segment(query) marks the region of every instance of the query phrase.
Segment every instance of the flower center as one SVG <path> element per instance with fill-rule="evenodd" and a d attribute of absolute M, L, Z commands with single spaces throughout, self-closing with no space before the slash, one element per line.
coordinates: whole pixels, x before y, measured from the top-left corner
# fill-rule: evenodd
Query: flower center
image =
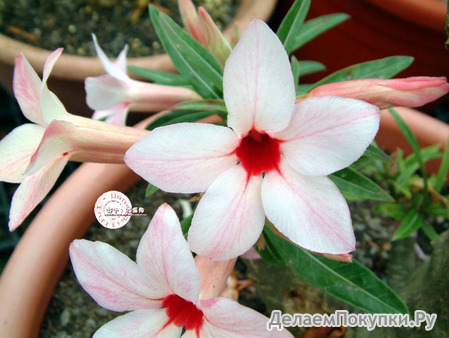
<path fill-rule="evenodd" d="M 162 307 L 166 308 L 166 313 L 169 318 L 169 322 L 167 323 L 172 323 L 179 327 L 185 327 L 186 330 L 196 330 L 198 333 L 203 321 L 203 312 L 196 307 L 192 302 L 186 300 L 175 294 L 172 294 L 165 297 L 162 303 Z"/>
<path fill-rule="evenodd" d="M 253 129 L 241 140 L 240 144 L 236 150 L 236 153 L 243 167 L 247 172 L 249 176 L 254 175 L 259 175 L 264 172 L 268 172 L 272 170 L 278 170 L 281 157 L 280 146 L 280 141 L 277 140 L 264 133 L 261 133 Z"/>

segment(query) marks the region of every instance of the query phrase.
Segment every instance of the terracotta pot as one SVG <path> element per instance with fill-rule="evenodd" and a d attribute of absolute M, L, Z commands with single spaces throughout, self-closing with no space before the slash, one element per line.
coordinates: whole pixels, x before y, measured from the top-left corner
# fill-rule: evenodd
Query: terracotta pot
<path fill-rule="evenodd" d="M 83 57 L 63 54 L 55 65 L 49 80 L 49 87 L 61 100 L 69 112 L 85 116 L 91 116 L 93 112 L 87 106 L 85 102 L 84 79 L 89 76 L 97 76 L 106 73 L 97 57 Z M 32 46 L 12 39 L 0 34 L 0 76 L 0 84 L 12 93 L 12 79 L 14 58 L 21 53 L 25 55 L 34 69 L 41 75 L 44 63 L 51 51 Z M 250 21 L 256 18 L 267 20 L 270 16 L 278 0 L 242 0 L 242 4 L 238 10 L 235 17 L 225 30 L 224 33 L 227 37 L 231 37 L 237 27 L 242 31 Z M 168 71 L 176 70 L 167 54 L 147 57 L 129 58 L 127 64 L 153 69 Z"/>
<path fill-rule="evenodd" d="M 414 109 L 399 107 L 396 110 L 415 135 L 421 148 L 432 145 L 441 144 L 441 151 L 444 151 L 447 140 L 449 136 L 449 125 Z M 412 153 L 412 150 L 399 128 L 396 122 L 388 110 L 382 110 L 381 115 L 381 122 L 379 131 L 376 137 L 376 141 L 381 148 L 390 152 L 394 152 L 399 148 L 403 149 L 406 155 Z M 430 173 L 436 174 L 440 164 L 441 160 L 433 160 L 428 162 L 427 168 Z"/>
<path fill-rule="evenodd" d="M 438 0 L 322 0 L 312 0 L 308 19 L 322 15 L 341 12 L 349 14 L 351 18 L 307 44 L 295 53 L 297 59 L 320 61 L 326 65 L 326 71 L 304 78 L 305 82 L 315 82 L 327 75 L 342 68 L 358 63 L 394 55 L 410 55 L 416 59 L 409 68 L 401 73 L 401 76 L 413 76 L 417 75 L 436 76 L 449 76 L 449 52 L 444 46 L 446 39 L 444 31 L 445 24 L 446 2 Z M 282 17 L 291 5 L 294 0 L 281 0 L 274 15 Z"/>
<path fill-rule="evenodd" d="M 76 170 L 51 197 L 32 222 L 17 246 L 9 260 L 0 278 L 0 331 L 4 337 L 16 338 L 33 337 L 38 337 L 40 324 L 55 286 L 66 266 L 68 258 L 68 246 L 76 238 L 81 238 L 95 219 L 93 207 L 97 198 L 106 191 L 112 190 L 125 191 L 137 182 L 139 177 L 124 165 L 86 163 Z"/>

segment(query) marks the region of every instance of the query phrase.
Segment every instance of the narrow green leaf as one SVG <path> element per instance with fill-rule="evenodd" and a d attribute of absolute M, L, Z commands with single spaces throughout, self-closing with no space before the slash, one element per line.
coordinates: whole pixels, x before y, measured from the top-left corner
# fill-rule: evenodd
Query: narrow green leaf
<path fill-rule="evenodd" d="M 332 28 L 342 23 L 347 20 L 350 16 L 344 13 L 336 13 L 322 16 L 309 20 L 305 22 L 297 35 L 295 40 L 295 44 L 293 45 L 292 50 L 296 50 L 323 33 Z"/>
<path fill-rule="evenodd" d="M 184 77 L 188 79 L 195 90 L 205 99 L 217 99 L 222 98 L 222 73 L 221 66 L 217 60 L 200 44 L 170 18 L 166 15 L 160 12 L 154 6 L 150 6 L 150 16 L 158 36 L 165 50 L 171 58 L 179 73 Z"/>
<path fill-rule="evenodd" d="M 300 248 L 289 242 L 276 236 L 269 228 L 266 232 L 267 237 L 271 239 L 272 244 L 283 259 L 295 272 L 311 283 L 322 288 L 327 292 L 332 295 L 351 305 L 372 313 L 401 313 L 405 314 L 409 311 L 406 306 L 393 290 L 377 277 L 368 269 L 356 261 L 352 263 L 340 262 L 328 259 Z"/>
<path fill-rule="evenodd" d="M 186 122 L 195 122 L 199 120 L 216 114 L 215 112 L 207 111 L 190 111 L 180 112 L 174 111 L 160 117 L 149 124 L 146 128 L 148 130 L 152 130 L 158 127 L 177 123 Z"/>
<path fill-rule="evenodd" d="M 434 188 L 435 191 L 440 192 L 447 177 L 449 168 L 449 136 L 448 136 L 444 153 L 443 158 L 438 171 L 433 188 Z"/>
<path fill-rule="evenodd" d="M 187 237 L 188 232 L 190 228 L 193 216 L 193 214 L 183 219 L 180 223 L 181 227 L 184 237 Z"/>
<path fill-rule="evenodd" d="M 158 84 L 174 86 L 186 86 L 191 84 L 188 79 L 178 74 L 150 69 L 134 66 L 127 66 L 128 70 L 146 79 Z"/>
<path fill-rule="evenodd" d="M 296 98 L 298 99 L 304 94 L 310 91 L 312 86 L 311 84 L 301 84 L 296 87 Z"/>
<path fill-rule="evenodd" d="M 396 220 L 401 220 L 406 216 L 408 211 L 407 210 L 402 204 L 394 203 L 383 203 L 374 207 L 374 212 L 386 215 Z"/>
<path fill-rule="evenodd" d="M 311 0 L 296 0 L 282 21 L 277 31 L 277 34 L 287 52 L 287 55 L 291 53 L 296 42 L 296 37 L 299 33 L 301 29 L 303 23 L 308 12 L 310 6 Z"/>
<path fill-rule="evenodd" d="M 149 197 L 159 190 L 160 189 L 155 186 L 151 184 L 148 184 L 148 185 L 145 192 L 145 197 Z"/>
<path fill-rule="evenodd" d="M 364 200 L 368 199 L 387 202 L 391 202 L 395 200 L 379 186 L 367 177 L 361 174 L 352 168 L 348 167 L 329 176 L 329 177 L 337 186 L 346 198 L 350 200 Z"/>
<path fill-rule="evenodd" d="M 421 228 L 430 241 L 434 241 L 437 240 L 439 236 L 437 232 L 428 224 L 424 221 L 422 221 Z"/>
<path fill-rule="evenodd" d="M 343 81 L 359 79 L 376 78 L 389 79 L 408 67 L 413 61 L 413 57 L 405 56 L 393 56 L 385 58 L 366 62 L 350 66 L 341 70 L 335 72 L 314 84 L 310 89 L 310 90 L 324 84 Z"/>
<path fill-rule="evenodd" d="M 411 209 L 402 221 L 400 225 L 393 235 L 392 240 L 396 240 L 407 237 L 418 230 L 420 227 L 423 221 L 421 216 L 415 209 Z"/>
<path fill-rule="evenodd" d="M 255 248 L 265 262 L 273 266 L 280 267 L 285 266 L 285 262 L 277 251 L 271 240 L 271 239 L 267 234 L 267 226 L 265 226 L 262 234 L 265 242 L 265 246 L 263 249 L 259 249 L 256 244 Z"/>
<path fill-rule="evenodd" d="M 388 155 L 382 150 L 381 150 L 374 142 L 369 145 L 364 154 L 367 157 L 374 160 L 379 160 L 386 163 L 391 163 L 392 161 L 391 157 Z"/>
<path fill-rule="evenodd" d="M 300 71 L 300 67 L 299 62 L 296 57 L 292 55 L 291 58 L 291 65 L 294 81 L 295 87 L 295 91 L 298 86 L 299 84 Z"/>
<path fill-rule="evenodd" d="M 405 123 L 398 113 L 392 108 L 388 108 L 391 114 L 397 123 L 401 131 L 408 142 L 412 148 L 415 154 L 419 164 L 424 182 L 426 195 L 428 193 L 428 181 L 427 177 L 428 177 L 424 162 L 419 145 L 415 137 L 409 127 Z"/>
<path fill-rule="evenodd" d="M 216 99 L 217 100 L 202 100 L 190 101 L 182 102 L 176 105 L 171 109 L 174 111 L 195 111 L 193 110 L 202 111 L 207 111 L 214 112 L 220 115 L 226 119 L 227 114 L 227 110 L 225 105 L 224 100 L 220 100 Z"/>
<path fill-rule="evenodd" d="M 394 187 L 395 189 L 396 194 L 398 194 L 402 193 L 407 199 L 411 199 L 412 197 L 412 193 L 410 189 L 410 180 L 402 179 L 399 181 L 400 180 L 396 180 L 392 179 L 394 180 L 388 180 L 388 183 Z"/>
<path fill-rule="evenodd" d="M 298 63 L 299 73 L 299 77 L 303 76 L 317 72 L 322 71 L 326 69 L 325 65 L 319 62 L 313 61 L 303 60 L 305 61 L 299 61 Z"/>
<path fill-rule="evenodd" d="M 439 203 L 430 203 L 429 205 L 425 206 L 425 208 L 423 210 L 424 213 L 438 216 L 442 216 L 446 218 L 449 218 L 449 209 L 445 206 Z M 449 202 L 448 197 L 446 197 L 446 201 L 447 199 L 449 204 Z"/>
<path fill-rule="evenodd" d="M 439 151 L 440 145 L 434 145 L 420 149 L 421 156 L 424 163 L 430 160 L 441 158 L 442 156 L 441 152 Z M 411 153 L 404 161 L 404 167 L 407 172 L 407 176 L 412 176 L 420 167 L 419 162 L 415 153 Z"/>

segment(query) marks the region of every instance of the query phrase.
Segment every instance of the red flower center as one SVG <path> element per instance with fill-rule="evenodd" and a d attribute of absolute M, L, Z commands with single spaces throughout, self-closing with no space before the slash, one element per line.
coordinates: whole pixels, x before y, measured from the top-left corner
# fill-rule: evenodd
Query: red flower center
<path fill-rule="evenodd" d="M 272 170 L 278 170 L 281 157 L 280 146 L 280 141 L 275 139 L 264 133 L 261 133 L 253 129 L 241 140 L 240 144 L 236 150 L 236 153 L 243 167 L 247 171 L 248 176 L 255 175 L 259 175 L 264 172 L 268 172 Z"/>
<path fill-rule="evenodd" d="M 196 307 L 192 302 L 186 300 L 175 294 L 172 294 L 165 297 L 162 303 L 162 307 L 166 308 L 166 313 L 169 318 L 169 321 L 166 325 L 170 323 L 174 323 L 177 327 L 184 327 L 188 330 L 196 330 L 198 334 L 203 322 L 203 312 Z"/>

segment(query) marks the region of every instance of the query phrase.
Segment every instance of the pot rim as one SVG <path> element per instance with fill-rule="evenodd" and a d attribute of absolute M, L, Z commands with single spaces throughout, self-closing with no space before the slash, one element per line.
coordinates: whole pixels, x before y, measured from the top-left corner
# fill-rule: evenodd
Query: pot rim
<path fill-rule="evenodd" d="M 66 54 L 62 54 L 52 71 L 52 78 L 61 78 L 80 81 L 84 81 L 86 77 L 103 75 L 105 71 L 100 61 L 97 57 L 86 57 Z M 30 45 L 13 39 L 2 34 L 0 34 L 0 61 L 9 65 L 13 66 L 15 58 L 21 53 L 25 55 L 33 68 L 41 74 L 46 60 L 52 51 Z M 232 37 L 236 29 L 241 31 L 255 18 L 267 20 L 274 10 L 277 0 L 243 0 L 237 11 L 235 16 L 223 32 L 228 39 Z M 128 64 L 151 69 L 156 69 L 164 71 L 174 71 L 175 68 L 170 58 L 167 54 L 163 54 L 153 56 L 128 58 Z M 75 68 L 74 64 L 78 64 Z"/>
<path fill-rule="evenodd" d="M 446 15 L 447 2 L 440 0 L 365 0 L 375 6 L 382 8 L 382 9 L 399 17 L 407 20 L 429 29 L 441 32 L 444 32 Z"/>

